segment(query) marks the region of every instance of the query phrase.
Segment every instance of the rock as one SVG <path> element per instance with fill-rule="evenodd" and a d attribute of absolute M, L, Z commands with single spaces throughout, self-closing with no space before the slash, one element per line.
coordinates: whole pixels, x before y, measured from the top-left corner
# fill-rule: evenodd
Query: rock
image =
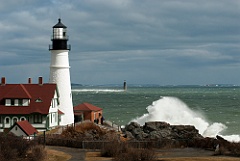
<path fill-rule="evenodd" d="M 154 140 L 158 139 L 162 139 L 162 136 L 160 132 L 158 131 L 153 131 L 149 133 L 148 138 L 152 140 L 154 139 Z"/>
<path fill-rule="evenodd" d="M 155 131 L 160 129 L 164 129 L 165 128 L 170 127 L 170 124 L 169 124 L 165 122 L 146 122 L 144 126 L 143 125 L 143 130 L 148 133 L 148 132 Z"/>
<path fill-rule="evenodd" d="M 138 134 L 135 138 L 138 140 L 144 140 L 144 139 L 148 138 L 149 134 L 145 133 L 142 131 L 142 132 Z"/>
<path fill-rule="evenodd" d="M 131 132 L 127 131 L 126 130 L 125 135 L 124 137 L 130 139 L 134 139 L 136 137 L 133 136 Z"/>
<path fill-rule="evenodd" d="M 139 124 L 135 122 L 131 122 L 130 124 L 125 126 L 125 130 L 127 131 L 131 131 L 136 128 L 140 128 L 140 124 Z"/>
<path fill-rule="evenodd" d="M 152 139 L 159 140 L 163 139 L 178 140 L 189 142 L 189 140 L 192 140 L 196 138 L 203 138 L 198 132 L 198 131 L 194 126 L 188 125 L 170 125 L 169 123 L 163 122 L 146 122 L 144 126 L 141 127 L 138 123 L 134 122 L 133 122 L 128 125 L 127 125 L 125 129 L 127 131 L 123 133 L 127 134 L 131 138 L 133 137 L 134 139 L 141 140 L 145 138 L 148 139 Z M 129 133 L 129 132 L 132 134 L 131 136 Z"/>
<path fill-rule="evenodd" d="M 174 125 L 170 126 L 173 127 L 171 128 L 177 131 L 183 131 L 183 130 L 187 131 L 191 131 L 197 133 L 198 133 L 198 131 L 194 126 L 188 125 Z"/>
<path fill-rule="evenodd" d="M 141 128 L 136 128 L 131 131 L 131 132 L 133 135 L 134 136 L 138 135 L 143 132 Z"/>

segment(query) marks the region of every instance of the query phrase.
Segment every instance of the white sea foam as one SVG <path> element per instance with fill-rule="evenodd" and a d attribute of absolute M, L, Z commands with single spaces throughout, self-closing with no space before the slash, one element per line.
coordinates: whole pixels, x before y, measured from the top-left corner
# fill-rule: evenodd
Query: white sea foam
<path fill-rule="evenodd" d="M 133 120 L 131 121 L 135 121 L 142 125 L 146 122 L 151 121 L 164 121 L 169 123 L 173 125 L 192 125 L 196 127 L 199 131 L 200 134 L 206 137 L 215 137 L 216 135 L 220 135 L 221 131 L 226 130 L 227 126 L 221 123 L 217 123 L 217 122 L 210 124 L 204 117 L 200 112 L 191 110 L 184 102 L 177 98 L 173 97 L 161 97 L 159 100 L 155 101 L 151 105 L 147 107 L 148 113 L 145 114 L 140 117 Z M 240 136 L 236 135 L 232 135 L 230 136 L 222 136 L 226 139 L 230 141 L 240 141 Z"/>
<path fill-rule="evenodd" d="M 97 93 L 102 92 L 106 92 L 113 93 L 114 92 L 115 93 L 120 92 L 124 92 L 124 90 L 116 89 L 72 89 L 72 92 L 93 92 Z"/>

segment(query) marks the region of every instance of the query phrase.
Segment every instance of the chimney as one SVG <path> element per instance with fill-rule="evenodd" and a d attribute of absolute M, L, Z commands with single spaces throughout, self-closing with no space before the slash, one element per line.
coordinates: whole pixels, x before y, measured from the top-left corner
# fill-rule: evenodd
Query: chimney
<path fill-rule="evenodd" d="M 43 77 L 39 77 L 39 83 L 38 81 L 39 85 L 43 85 Z"/>
<path fill-rule="evenodd" d="M 3 77 L 1 79 L 1 85 L 6 85 L 6 79 L 7 78 Z"/>
<path fill-rule="evenodd" d="M 28 80 L 28 84 L 32 84 L 32 78 L 29 77 Z"/>

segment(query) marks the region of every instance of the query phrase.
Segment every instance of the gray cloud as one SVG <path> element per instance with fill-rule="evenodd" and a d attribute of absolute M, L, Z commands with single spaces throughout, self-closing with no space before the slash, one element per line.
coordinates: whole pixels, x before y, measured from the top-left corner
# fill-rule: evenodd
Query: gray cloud
<path fill-rule="evenodd" d="M 50 54 L 48 50 L 48 46 L 51 42 L 52 26 L 56 24 L 59 17 L 61 17 L 63 22 L 68 28 L 68 33 L 70 37 L 69 43 L 73 46 L 70 52 L 71 76 L 73 82 L 87 84 L 121 83 L 126 79 L 132 83 L 180 84 L 230 83 L 239 84 L 240 78 L 236 77 L 236 73 L 239 69 L 240 33 L 240 24 L 239 20 L 240 14 L 240 2 L 236 0 L 229 1 L 221 0 L 204 1 L 188 0 L 183 1 L 177 0 L 151 0 L 147 1 L 143 0 L 84 0 L 80 1 L 74 0 L 69 1 L 61 0 L 32 1 L 28 0 L 23 0 L 17 1 L 10 0 L 1 2 L 0 11 L 0 34 L 2 40 L 0 44 L 0 73 L 6 77 L 13 78 L 12 73 L 18 72 L 17 68 L 27 72 L 25 74 L 14 76 L 14 81 L 23 80 L 32 75 L 36 76 L 41 74 L 48 78 L 50 59 Z"/>

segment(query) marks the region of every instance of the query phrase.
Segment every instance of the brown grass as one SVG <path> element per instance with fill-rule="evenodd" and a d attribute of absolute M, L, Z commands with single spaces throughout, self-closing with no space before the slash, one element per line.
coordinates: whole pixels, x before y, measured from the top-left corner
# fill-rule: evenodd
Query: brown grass
<path fill-rule="evenodd" d="M 107 133 L 107 131 L 103 129 L 102 129 L 98 126 L 95 124 L 91 122 L 84 122 L 80 124 L 79 124 L 74 127 L 75 126 L 69 126 L 65 129 L 63 131 L 61 135 L 68 138 L 77 138 L 81 137 L 79 138 L 85 137 L 83 136 L 87 133 L 91 135 L 93 135 L 93 137 L 98 137 L 95 139 L 99 139 L 99 137 L 101 137 Z"/>
<path fill-rule="evenodd" d="M 166 158 L 156 159 L 159 161 L 240 161 L 240 158 L 226 157 L 180 157 L 178 158 Z"/>
<path fill-rule="evenodd" d="M 101 153 L 99 152 L 86 152 L 86 155 L 85 160 L 88 161 L 101 161 L 102 160 L 107 161 L 107 160 L 111 161 L 113 159 L 109 157 L 101 157 Z"/>
<path fill-rule="evenodd" d="M 168 158 L 157 158 L 156 161 L 240 161 L 240 158 L 230 157 L 221 157 L 213 156 L 211 157 L 180 157 L 174 158 L 170 157 Z M 101 157 L 101 152 L 86 152 L 86 156 L 85 160 L 88 161 L 102 161 L 100 160 L 108 161 L 112 161 L 113 158 L 107 157 Z"/>
<path fill-rule="evenodd" d="M 156 160 L 159 161 L 240 161 L 240 158 L 232 157 L 221 157 L 217 156 L 201 157 L 172 157 L 160 158 L 162 157 L 161 153 L 157 153 L 158 158 L 157 156 Z M 70 159 L 71 157 L 72 156 L 63 152 L 46 148 L 47 154 L 47 159 L 46 157 L 45 161 L 66 161 Z M 86 152 L 85 159 L 87 161 L 112 161 L 113 158 L 109 157 L 101 157 L 101 152 Z"/>
<path fill-rule="evenodd" d="M 71 157 L 71 155 L 65 153 L 60 151 L 50 149 L 46 149 L 47 153 L 47 159 L 46 157 L 45 161 L 66 161 L 70 159 Z"/>

